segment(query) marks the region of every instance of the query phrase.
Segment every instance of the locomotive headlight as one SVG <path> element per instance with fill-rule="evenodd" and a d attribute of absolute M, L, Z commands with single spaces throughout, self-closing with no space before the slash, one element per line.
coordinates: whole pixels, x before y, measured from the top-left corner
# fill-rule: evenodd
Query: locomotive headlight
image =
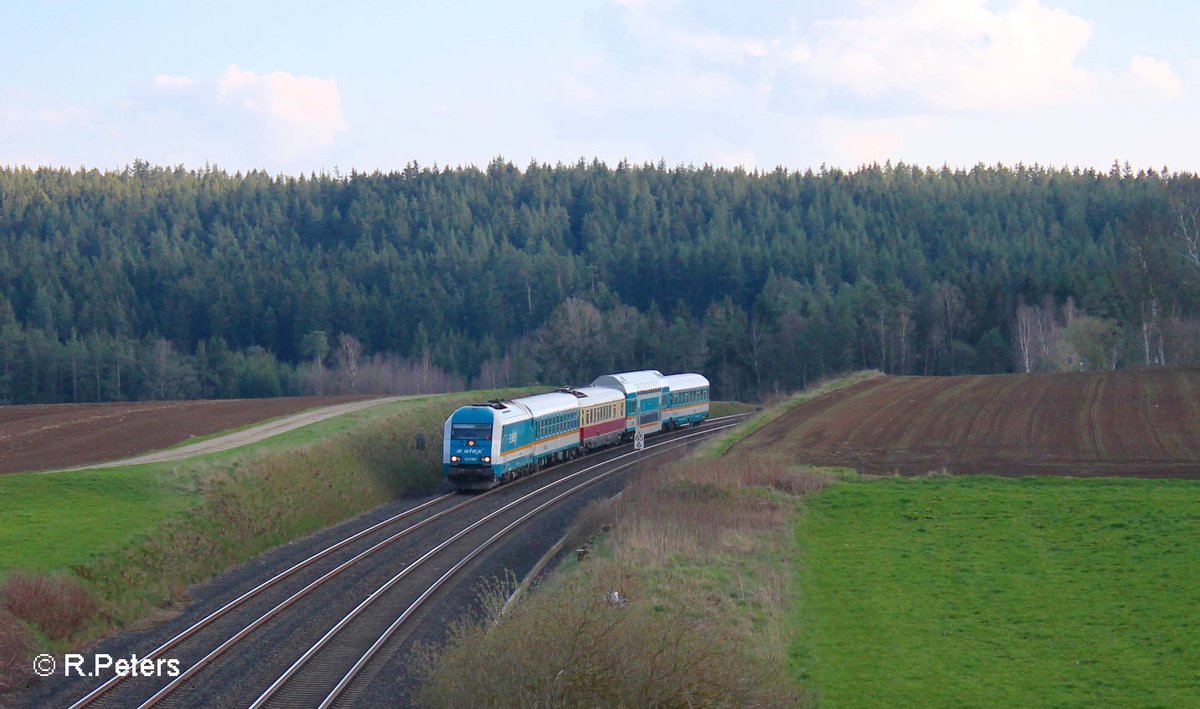
<path fill-rule="evenodd" d="M 482 461 L 484 463 L 490 463 L 491 461 L 491 457 L 489 456 L 483 456 Z"/>
<path fill-rule="evenodd" d="M 460 457 L 456 455 L 452 455 L 449 460 L 453 463 L 459 462 L 460 461 Z"/>
<path fill-rule="evenodd" d="M 475 441 L 473 440 L 469 440 L 468 442 L 468 446 L 470 447 L 474 447 L 475 445 Z"/>

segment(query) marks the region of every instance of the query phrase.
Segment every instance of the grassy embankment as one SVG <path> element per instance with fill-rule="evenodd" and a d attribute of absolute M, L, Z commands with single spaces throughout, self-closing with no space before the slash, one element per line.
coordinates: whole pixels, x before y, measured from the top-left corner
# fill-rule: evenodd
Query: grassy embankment
<path fill-rule="evenodd" d="M 279 544 L 361 513 L 404 493 L 431 489 L 440 483 L 441 425 L 451 409 L 496 393 L 478 392 L 395 402 L 316 423 L 246 447 L 183 461 L 98 470 L 0 475 L 0 495 L 5 513 L 0 518 L 0 687 L 25 665 L 24 654 L 34 650 L 60 651 L 162 612 L 184 599 L 187 587 Z M 416 433 L 426 435 L 425 451 L 414 450 Z"/>
<path fill-rule="evenodd" d="M 838 485 L 808 499 L 796 535 L 805 562 L 794 589 L 794 611 L 790 619 L 794 674 L 828 706 L 1186 706 L 1200 698 L 1200 559 L 1193 545 L 1200 536 L 1200 483 L 1194 481 L 1050 478 L 939 477 L 852 482 Z"/>
<path fill-rule="evenodd" d="M 428 677 L 420 702 L 435 706 L 503 705 L 508 706 L 607 706 L 686 705 L 777 706 L 806 702 L 806 696 L 787 675 L 786 595 L 796 568 L 792 540 L 798 497 L 828 485 L 836 477 L 809 468 L 739 451 L 739 455 L 713 459 L 697 456 L 637 478 L 615 502 L 593 504 L 579 518 L 572 533 L 572 545 L 593 544 L 595 549 L 583 563 L 569 563 L 493 625 L 490 614 L 501 606 L 504 595 L 494 588 L 484 594 L 485 619 L 455 628 L 448 648 L 427 657 Z M 866 375 L 856 375 L 804 393 L 784 404 L 792 407 L 824 392 L 859 381 Z"/>

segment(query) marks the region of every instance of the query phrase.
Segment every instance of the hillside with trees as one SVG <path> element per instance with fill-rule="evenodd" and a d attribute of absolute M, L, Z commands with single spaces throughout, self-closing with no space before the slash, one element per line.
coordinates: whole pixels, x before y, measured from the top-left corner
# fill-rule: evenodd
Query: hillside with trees
<path fill-rule="evenodd" d="M 996 166 L 959 170 L 878 164 L 852 171 L 767 172 L 591 162 L 519 167 L 499 158 L 483 168 L 407 167 L 401 172 L 290 177 L 157 167 L 139 161 L 121 171 L 0 168 L 0 404 L 358 392 L 410 392 L 589 380 L 596 372 L 641 368 L 703 371 L 713 379 L 718 397 L 752 399 L 837 372 L 867 367 L 892 373 L 943 374 L 1196 365 L 1200 360 L 1200 180 L 1188 173 L 1078 170 Z"/>

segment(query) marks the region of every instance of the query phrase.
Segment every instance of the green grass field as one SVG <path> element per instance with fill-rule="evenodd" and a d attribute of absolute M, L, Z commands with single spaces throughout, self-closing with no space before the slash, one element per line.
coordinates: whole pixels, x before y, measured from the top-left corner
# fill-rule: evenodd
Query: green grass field
<path fill-rule="evenodd" d="M 157 474 L 142 466 L 138 469 L 96 470 L 49 474 L 16 474 L 0 476 L 0 496 L 3 500 L 4 513 L 0 518 L 0 574 L 9 569 L 46 570 L 87 564 L 99 555 L 129 544 L 155 525 L 194 504 L 197 497 L 196 487 L 181 476 Z"/>
<path fill-rule="evenodd" d="M 1115 479 L 942 477 L 844 482 L 806 499 L 796 533 L 803 564 L 793 588 L 791 667 L 793 674 L 827 706 L 1197 706 L 1200 694 L 1200 482 Z"/>

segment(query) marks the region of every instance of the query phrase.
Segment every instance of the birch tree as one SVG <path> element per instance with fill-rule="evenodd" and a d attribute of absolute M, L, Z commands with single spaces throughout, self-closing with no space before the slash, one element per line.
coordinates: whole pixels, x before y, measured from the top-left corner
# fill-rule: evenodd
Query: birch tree
<path fill-rule="evenodd" d="M 357 381 L 362 353 L 362 346 L 359 340 L 353 336 L 344 332 L 339 334 L 336 356 L 338 361 L 339 368 L 346 383 L 348 391 L 352 393 L 357 391 Z"/>
<path fill-rule="evenodd" d="M 1196 275 L 1200 277 L 1200 208 L 1189 201 L 1185 201 L 1174 205 L 1174 214 L 1176 222 L 1176 238 L 1185 262 L 1194 271 Z"/>

